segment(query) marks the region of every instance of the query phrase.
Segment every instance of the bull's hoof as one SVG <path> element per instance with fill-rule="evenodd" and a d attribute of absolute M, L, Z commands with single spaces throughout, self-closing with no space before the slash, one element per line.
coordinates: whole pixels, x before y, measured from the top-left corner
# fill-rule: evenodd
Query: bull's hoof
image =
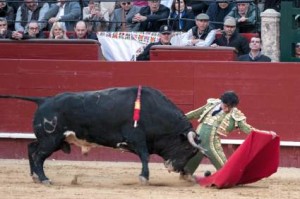
<path fill-rule="evenodd" d="M 32 181 L 33 179 L 34 183 L 41 183 L 41 181 L 40 181 L 38 176 L 36 176 L 38 175 L 34 173 L 30 176 L 32 176 Z"/>
<path fill-rule="evenodd" d="M 196 179 L 195 176 L 194 176 L 190 174 L 186 174 L 180 173 L 179 179 L 182 180 L 184 180 L 190 182 L 196 183 Z"/>
<path fill-rule="evenodd" d="M 39 178 L 37 174 L 35 173 L 34 173 L 31 175 L 34 182 L 35 183 L 40 183 L 46 185 L 51 185 L 52 183 L 49 179 L 41 180 Z"/>
<path fill-rule="evenodd" d="M 141 185 L 149 185 L 149 183 L 148 179 L 147 179 L 143 176 L 139 176 L 139 180 Z"/>
<path fill-rule="evenodd" d="M 46 186 L 52 185 L 52 184 L 51 180 L 44 180 L 40 182 L 44 185 L 48 185 Z"/>

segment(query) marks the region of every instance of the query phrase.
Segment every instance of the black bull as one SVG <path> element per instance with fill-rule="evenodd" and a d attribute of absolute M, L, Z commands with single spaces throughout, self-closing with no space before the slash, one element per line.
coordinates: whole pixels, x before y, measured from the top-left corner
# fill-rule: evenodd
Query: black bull
<path fill-rule="evenodd" d="M 98 91 L 71 93 L 64 93 L 51 97 L 29 97 L 6 95 L 0 96 L 0 98 L 13 98 L 35 102 L 38 106 L 33 122 L 33 128 L 37 140 L 28 145 L 28 151 L 31 174 L 34 180 L 45 183 L 50 183 L 44 172 L 43 166 L 45 159 L 49 157 L 54 151 L 61 150 L 70 154 L 70 144 L 75 144 L 81 147 L 83 152 L 87 152 L 92 147 L 99 145 L 116 148 L 122 148 L 138 155 L 142 163 L 142 170 L 140 176 L 141 183 L 148 181 L 149 177 L 148 159 L 150 154 L 156 154 L 160 156 L 165 160 L 165 164 L 168 169 L 177 172 L 182 171 L 188 160 L 197 152 L 199 148 L 193 139 L 195 136 L 192 125 L 187 119 L 183 112 L 179 109 L 159 91 L 148 87 L 143 87 L 141 91 L 141 104 L 140 119 L 136 128 L 133 125 L 133 119 L 134 103 L 136 99 L 138 90 L 136 86 L 127 88 L 114 88 Z"/>

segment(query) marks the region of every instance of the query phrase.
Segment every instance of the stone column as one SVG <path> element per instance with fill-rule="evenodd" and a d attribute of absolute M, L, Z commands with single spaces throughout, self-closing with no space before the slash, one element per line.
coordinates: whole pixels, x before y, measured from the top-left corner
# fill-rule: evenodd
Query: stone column
<path fill-rule="evenodd" d="M 281 14 L 273 9 L 268 9 L 261 13 L 261 36 L 263 44 L 262 49 L 263 53 L 271 58 L 273 62 L 279 62 L 280 54 L 280 16 Z"/>

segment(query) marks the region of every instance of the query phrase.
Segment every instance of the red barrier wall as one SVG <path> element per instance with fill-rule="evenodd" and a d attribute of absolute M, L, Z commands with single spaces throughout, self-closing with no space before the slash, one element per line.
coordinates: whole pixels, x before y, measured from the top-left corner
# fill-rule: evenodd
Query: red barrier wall
<path fill-rule="evenodd" d="M 45 96 L 57 94 L 58 92 L 71 91 L 94 90 L 117 86 L 146 85 L 159 89 L 163 92 L 183 110 L 188 111 L 206 103 L 206 99 L 210 97 L 219 97 L 221 93 L 227 90 L 235 90 L 240 96 L 240 108 L 247 116 L 247 121 L 256 128 L 276 131 L 283 141 L 300 141 L 300 115 L 296 113 L 300 111 L 299 103 L 300 99 L 300 75 L 300 63 L 256 63 L 234 62 L 208 62 L 188 61 L 165 62 L 161 61 L 145 62 L 108 62 L 90 61 L 28 60 L 8 60 L 2 59 L 0 70 L 0 94 L 14 94 L 30 96 Z M 15 100 L 0 99 L 0 132 L 32 132 L 31 123 L 35 108 L 33 103 Z M 283 147 L 281 153 L 281 166 L 300 166 L 300 147 Z M 11 140 L 4 139 L 1 145 L 0 157 L 5 158 L 19 157 L 16 151 L 13 155 L 8 147 L 12 145 Z M 228 138 L 235 138 L 244 139 L 245 135 L 234 133 Z M 234 150 L 235 146 L 227 146 L 226 151 L 230 153 Z M 97 157 L 96 153 L 89 158 L 94 159 L 106 159 L 103 157 Z M 72 159 L 77 159 L 78 153 L 71 154 Z M 28 149 L 22 148 L 23 151 Z"/>
<path fill-rule="evenodd" d="M 150 54 L 150 61 L 157 60 L 164 60 L 168 61 L 179 60 L 185 60 L 187 61 L 194 60 L 211 61 L 209 60 L 220 61 L 235 61 L 237 57 L 237 55 L 235 51 L 235 48 L 231 47 L 220 47 L 216 48 L 212 47 L 197 47 L 193 46 L 183 47 L 164 45 L 155 45 L 151 47 Z"/>
<path fill-rule="evenodd" d="M 99 42 L 94 40 L 51 40 L 47 39 L 25 40 L 18 41 L 20 40 L 0 39 L 0 59 L 43 59 L 66 60 L 104 60 L 101 50 Z"/>

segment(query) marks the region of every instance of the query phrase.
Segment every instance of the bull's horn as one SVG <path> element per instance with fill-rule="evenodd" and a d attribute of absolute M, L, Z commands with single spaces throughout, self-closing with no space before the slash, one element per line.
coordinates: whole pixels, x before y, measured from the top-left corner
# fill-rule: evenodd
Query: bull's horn
<path fill-rule="evenodd" d="M 196 133 L 192 131 L 190 131 L 187 135 L 188 140 L 193 147 L 198 148 L 198 146 L 195 142 L 194 139 L 196 135 Z"/>
<path fill-rule="evenodd" d="M 196 135 L 196 133 L 192 131 L 190 131 L 187 135 L 188 140 L 190 144 L 194 147 L 198 149 L 199 149 L 204 155 L 207 150 L 195 143 L 194 139 Z"/>

